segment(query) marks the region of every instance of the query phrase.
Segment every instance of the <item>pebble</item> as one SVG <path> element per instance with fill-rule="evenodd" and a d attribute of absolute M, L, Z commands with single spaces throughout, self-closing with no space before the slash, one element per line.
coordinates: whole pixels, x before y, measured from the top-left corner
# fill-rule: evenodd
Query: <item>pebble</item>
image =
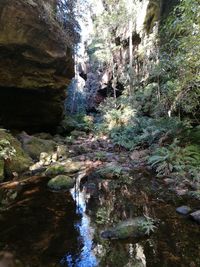
<path fill-rule="evenodd" d="M 185 215 L 189 214 L 191 212 L 191 208 L 187 206 L 181 206 L 177 208 L 176 211 L 176 212 L 180 214 Z"/>

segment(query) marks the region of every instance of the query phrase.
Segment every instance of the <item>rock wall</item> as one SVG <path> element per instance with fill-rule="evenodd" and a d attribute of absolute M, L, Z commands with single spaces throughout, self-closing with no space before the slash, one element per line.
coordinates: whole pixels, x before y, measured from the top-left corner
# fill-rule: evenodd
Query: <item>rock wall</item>
<path fill-rule="evenodd" d="M 160 50 L 159 36 L 160 24 L 163 19 L 167 17 L 175 4 L 177 4 L 178 0 L 138 0 L 134 2 L 133 31 L 132 39 L 133 45 L 133 69 L 134 87 L 147 81 L 155 65 L 159 59 L 159 48 Z M 120 95 L 124 88 L 129 87 L 129 39 L 129 26 L 127 22 L 127 27 L 122 26 L 118 26 L 113 33 L 113 39 L 112 41 L 115 46 L 113 54 L 113 65 L 108 62 L 104 68 L 100 67 L 99 69 L 101 73 L 97 78 L 99 82 L 96 88 L 96 94 L 94 94 L 94 88 L 89 85 L 88 91 L 91 95 L 89 99 L 88 106 L 94 106 L 99 104 L 95 100 L 99 95 L 104 96 L 113 95 L 113 85 L 116 89 L 117 95 Z M 113 77 L 113 72 L 115 73 L 115 77 Z M 85 84 L 88 84 L 87 80 Z"/>
<path fill-rule="evenodd" d="M 55 0 L 1 0 L 0 3 L 0 125 L 9 128 L 18 128 L 32 131 L 47 130 L 52 130 L 59 122 L 63 113 L 63 103 L 65 96 L 65 91 L 67 86 L 74 75 L 74 64 L 71 50 L 62 28 L 56 20 L 55 11 Z"/>

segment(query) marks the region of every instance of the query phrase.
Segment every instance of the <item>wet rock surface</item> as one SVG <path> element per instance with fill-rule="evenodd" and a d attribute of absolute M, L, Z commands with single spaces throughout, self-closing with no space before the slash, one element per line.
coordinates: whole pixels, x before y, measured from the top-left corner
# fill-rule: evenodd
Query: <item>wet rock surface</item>
<path fill-rule="evenodd" d="M 191 218 L 199 224 L 200 224 L 200 210 L 199 210 L 197 211 L 196 211 L 190 214 Z"/>
<path fill-rule="evenodd" d="M 180 214 L 185 215 L 189 214 L 192 210 L 190 207 L 186 206 L 181 206 L 177 208 L 176 207 L 176 212 Z"/>

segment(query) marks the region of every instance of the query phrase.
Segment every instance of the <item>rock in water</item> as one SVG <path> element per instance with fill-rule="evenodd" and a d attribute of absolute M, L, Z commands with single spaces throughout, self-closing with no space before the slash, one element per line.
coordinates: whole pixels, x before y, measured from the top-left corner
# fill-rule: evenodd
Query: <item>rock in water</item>
<path fill-rule="evenodd" d="M 194 221 L 195 220 L 199 225 L 200 223 L 200 210 L 197 210 L 197 211 L 190 214 L 190 215 Z"/>
<path fill-rule="evenodd" d="M 71 178 L 67 176 L 63 175 L 60 175 L 56 176 L 57 177 L 51 179 L 48 183 L 48 187 L 53 190 L 67 190 L 73 188 L 73 187 L 75 183 L 75 181 Z"/>
<path fill-rule="evenodd" d="M 0 115 L 0 124 L 7 128 L 28 129 L 32 131 L 51 130 L 58 124 L 62 117 L 63 113 L 63 103 L 65 96 L 65 90 L 74 75 L 74 63 L 72 58 L 71 45 L 67 39 L 65 34 L 56 19 L 56 15 L 54 15 L 55 8 L 52 0 L 39 1 L 37 0 L 4 0 L 0 2 Z"/>
<path fill-rule="evenodd" d="M 181 206 L 176 209 L 177 213 L 184 215 L 186 215 L 190 213 L 191 212 L 191 208 L 187 206 Z"/>
<path fill-rule="evenodd" d="M 123 239 L 132 237 L 137 238 L 147 235 L 146 229 L 142 226 L 146 223 L 147 219 L 144 217 L 137 217 L 135 218 L 120 222 L 119 224 L 112 228 L 105 231 L 101 233 L 101 237 L 103 238 L 114 239 Z"/>

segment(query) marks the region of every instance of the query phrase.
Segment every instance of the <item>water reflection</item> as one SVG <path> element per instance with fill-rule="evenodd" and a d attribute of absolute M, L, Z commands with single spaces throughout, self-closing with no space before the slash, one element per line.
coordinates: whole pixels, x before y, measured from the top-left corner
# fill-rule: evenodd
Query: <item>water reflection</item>
<path fill-rule="evenodd" d="M 80 235 L 79 240 L 79 244 L 82 244 L 81 253 L 78 255 L 73 255 L 69 253 L 65 255 L 61 261 L 61 265 L 66 265 L 70 267 L 93 267 L 98 266 L 98 262 L 94 254 L 93 249 L 93 235 L 94 231 L 90 225 L 90 218 L 87 216 L 86 211 L 86 199 L 84 191 L 80 192 L 79 187 L 79 186 L 75 185 L 77 186 L 73 189 L 71 191 L 72 196 L 76 203 L 76 213 L 81 216 L 81 217 L 80 221 L 75 224 L 76 229 L 79 231 Z"/>

